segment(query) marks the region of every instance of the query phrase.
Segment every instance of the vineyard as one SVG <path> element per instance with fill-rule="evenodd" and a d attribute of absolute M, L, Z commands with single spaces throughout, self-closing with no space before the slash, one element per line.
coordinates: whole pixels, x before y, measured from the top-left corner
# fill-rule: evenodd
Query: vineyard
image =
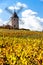
<path fill-rule="evenodd" d="M 35 31 L 37 32 L 25 30 L 14 30 L 4 29 L 0 29 L 0 65 L 43 65 L 43 32 L 39 32 Z"/>

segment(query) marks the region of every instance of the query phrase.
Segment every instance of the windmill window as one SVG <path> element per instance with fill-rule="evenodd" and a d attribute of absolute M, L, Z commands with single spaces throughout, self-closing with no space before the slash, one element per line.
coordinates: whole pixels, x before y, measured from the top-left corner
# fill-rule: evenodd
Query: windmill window
<path fill-rule="evenodd" d="M 15 19 L 14 18 L 14 20 L 15 20 Z"/>

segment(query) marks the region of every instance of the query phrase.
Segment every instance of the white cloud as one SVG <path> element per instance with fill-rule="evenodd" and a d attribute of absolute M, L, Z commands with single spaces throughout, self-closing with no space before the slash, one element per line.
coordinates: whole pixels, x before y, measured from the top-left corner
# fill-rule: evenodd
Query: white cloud
<path fill-rule="evenodd" d="M 43 22 L 43 18 L 37 17 L 37 19 L 41 22 Z"/>
<path fill-rule="evenodd" d="M 18 10 L 21 8 L 14 6 L 10 6 L 9 9 L 11 10 L 15 10 L 13 9 Z"/>
<path fill-rule="evenodd" d="M 1 14 L 3 12 L 1 8 L 0 11 Z"/>
<path fill-rule="evenodd" d="M 35 12 L 30 9 L 27 9 L 29 10 L 24 10 L 26 11 L 22 12 L 22 19 L 24 20 L 24 24 L 22 26 L 20 23 L 20 28 L 22 28 L 22 27 L 27 29 L 39 31 L 42 31 L 43 27 L 42 29 L 43 26 L 39 23 L 43 22 L 43 18 L 41 18 L 35 15 L 37 15 L 37 12 Z"/>
<path fill-rule="evenodd" d="M 32 16 L 37 14 L 37 12 L 35 12 L 29 9 L 30 10 L 25 10 L 22 14 L 23 17 L 27 17 L 31 15 Z M 27 16 L 24 16 L 25 15 Z"/>
<path fill-rule="evenodd" d="M 14 10 L 19 10 L 21 8 L 19 7 L 27 8 L 27 5 L 20 2 L 17 2 L 15 6 L 10 6 L 9 9 L 13 10 L 16 9 Z"/>
<path fill-rule="evenodd" d="M 27 8 L 27 5 L 23 3 L 19 2 L 17 2 L 16 6 L 20 6 L 19 7 L 21 6 L 25 8 Z"/>
<path fill-rule="evenodd" d="M 13 10 L 15 8 L 12 6 L 10 6 L 9 9 Z"/>

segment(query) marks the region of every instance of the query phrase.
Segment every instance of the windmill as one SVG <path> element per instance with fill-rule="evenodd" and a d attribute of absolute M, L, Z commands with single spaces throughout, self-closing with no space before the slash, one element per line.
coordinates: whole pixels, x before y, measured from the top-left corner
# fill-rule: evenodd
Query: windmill
<path fill-rule="evenodd" d="M 7 6 L 5 9 L 5 10 L 9 12 L 11 14 L 12 14 L 11 18 L 10 19 L 12 20 L 10 20 L 12 28 L 15 29 L 19 29 L 19 19 L 21 23 L 24 24 L 22 20 L 20 19 L 18 15 L 19 13 L 23 8 L 22 5 L 19 10 L 16 11 L 18 12 L 16 12 L 15 8 L 13 13 L 10 9 L 9 10 Z M 7 25 L 9 25 L 9 22 L 7 22 Z"/>

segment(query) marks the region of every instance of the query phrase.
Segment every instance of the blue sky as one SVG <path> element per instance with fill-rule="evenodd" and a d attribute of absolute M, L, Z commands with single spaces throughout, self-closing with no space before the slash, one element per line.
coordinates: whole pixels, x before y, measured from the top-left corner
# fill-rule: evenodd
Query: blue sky
<path fill-rule="evenodd" d="M 26 19 L 26 21 L 24 22 L 25 24 L 22 26 L 22 24 L 20 24 L 20 28 L 24 27 L 24 28 L 28 28 L 32 30 L 38 30 L 39 29 L 39 30 L 43 30 L 43 28 L 42 27 L 43 27 L 43 0 L 0 0 L 0 21 L 2 21 L 2 23 L 6 21 L 11 17 L 11 14 L 9 13 L 5 10 L 6 7 L 10 7 L 10 6 L 16 6 L 16 3 L 18 3 L 18 2 L 22 4 L 25 4 L 27 6 L 27 8 L 26 7 L 24 7 L 24 10 L 21 12 L 22 14 L 21 15 L 23 19 L 24 16 L 23 16 L 23 14 L 28 15 L 28 17 L 25 17 L 29 19 Z M 35 23 L 30 20 L 31 16 L 30 15 L 32 15 L 33 17 L 32 20 L 35 21 Z M 32 24 L 31 23 L 29 23 L 29 26 L 27 24 L 28 22 L 26 23 L 27 20 L 33 23 Z M 37 27 L 33 26 L 35 24 L 37 25 Z M 35 14 L 32 14 L 32 12 L 35 12 Z M 25 14 L 26 12 L 28 12 L 27 14 Z M 34 27 L 37 29 L 34 29 Z M 38 21 L 38 23 L 36 21 Z M 38 26 L 40 27 L 38 28 Z M 27 26 L 24 25 L 27 25 Z M 30 12 L 30 14 L 29 13 Z M 29 26 L 31 26 L 29 27 Z M 34 20 L 33 19 L 34 19 Z M 37 19 L 37 20 L 36 20 Z M 37 24 L 36 23 L 37 23 Z M 27 26 L 28 26 L 28 27 Z M 42 26 L 42 27 L 41 27 Z M 33 28 L 32 28 L 33 27 Z"/>

